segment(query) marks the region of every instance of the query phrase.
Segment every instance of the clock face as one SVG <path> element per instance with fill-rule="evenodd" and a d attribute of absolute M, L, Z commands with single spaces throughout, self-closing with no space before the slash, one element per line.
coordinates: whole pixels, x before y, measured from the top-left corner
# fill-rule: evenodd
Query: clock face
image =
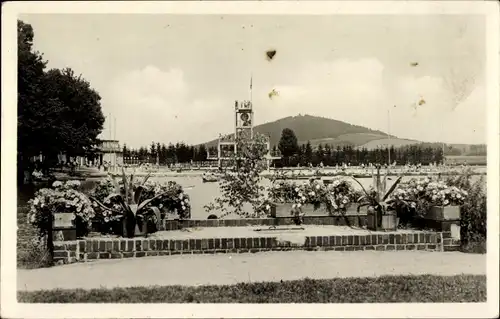
<path fill-rule="evenodd" d="M 242 123 L 242 126 L 250 126 L 251 124 L 251 119 L 249 114 L 247 113 L 243 113 L 240 115 L 240 119 Z"/>

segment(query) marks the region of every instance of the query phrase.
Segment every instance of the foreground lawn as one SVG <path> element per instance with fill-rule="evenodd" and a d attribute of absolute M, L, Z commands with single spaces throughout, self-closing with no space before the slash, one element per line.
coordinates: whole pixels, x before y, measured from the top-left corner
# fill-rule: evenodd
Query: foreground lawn
<path fill-rule="evenodd" d="M 48 290 L 32 292 L 18 292 L 18 301 L 28 303 L 95 303 L 99 302 L 120 303 L 355 303 L 418 302 L 486 302 L 486 276 L 481 275 L 437 276 L 424 275 L 420 276 L 387 276 L 376 278 L 344 278 L 321 280 L 314 280 L 308 279 L 280 282 L 242 283 L 234 285 L 189 287 L 177 286 L 120 288 L 84 290 L 80 289 L 70 290 Z"/>

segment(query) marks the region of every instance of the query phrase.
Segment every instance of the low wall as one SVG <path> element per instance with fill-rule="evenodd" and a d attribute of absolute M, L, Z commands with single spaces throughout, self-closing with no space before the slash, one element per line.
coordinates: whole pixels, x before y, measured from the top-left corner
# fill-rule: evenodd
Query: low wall
<path fill-rule="evenodd" d="M 186 220 L 182 221 L 172 220 L 165 220 L 163 224 L 164 230 L 176 230 L 180 228 L 207 227 L 235 227 L 258 226 L 280 226 L 293 225 L 292 217 L 282 217 L 278 218 L 258 218 L 252 219 L 248 218 L 234 219 L 193 220 Z M 366 226 L 367 220 L 367 215 L 346 215 L 344 216 L 303 216 L 303 224 L 308 225 L 324 225 L 347 226 L 352 226 L 361 227 Z"/>
<path fill-rule="evenodd" d="M 394 233 L 380 234 L 323 236 L 305 237 L 304 244 L 297 244 L 271 236 L 267 237 L 237 238 L 172 239 L 139 238 L 131 239 L 123 239 L 91 238 L 68 242 L 54 242 L 54 261 L 58 263 L 69 263 L 90 261 L 100 259 L 117 259 L 150 256 L 161 256 L 183 254 L 245 253 L 253 253 L 263 251 L 313 250 L 357 251 L 362 250 L 392 251 L 401 250 L 454 251 L 460 249 L 460 241 L 451 238 L 451 232 L 409 232 L 399 231 Z"/>

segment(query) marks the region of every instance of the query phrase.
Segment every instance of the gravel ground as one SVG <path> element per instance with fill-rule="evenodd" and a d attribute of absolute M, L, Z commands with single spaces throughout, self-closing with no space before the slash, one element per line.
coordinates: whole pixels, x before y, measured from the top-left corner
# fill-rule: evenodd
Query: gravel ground
<path fill-rule="evenodd" d="M 388 252 L 369 251 L 351 252 L 319 252 L 294 251 L 290 252 L 267 252 L 251 254 L 183 255 L 172 256 L 135 258 L 118 260 L 106 260 L 30 270 L 18 269 L 17 274 L 18 291 L 30 291 L 43 289 L 72 288 L 90 289 L 103 287 L 110 288 L 117 287 L 182 285 L 191 286 L 214 284 L 218 285 L 250 282 L 292 280 L 305 278 L 322 279 L 344 277 L 375 277 L 383 275 L 412 275 L 431 274 L 435 275 L 486 274 L 486 255 L 451 252 L 447 253 L 410 251 Z"/>
<path fill-rule="evenodd" d="M 226 227 L 189 228 L 185 230 L 173 231 L 161 231 L 150 235 L 151 238 L 168 239 L 173 238 L 178 239 L 201 238 L 225 238 L 248 237 L 271 237 L 283 235 L 290 237 L 305 238 L 307 236 L 326 236 L 349 235 L 391 234 L 404 233 L 414 233 L 423 231 L 411 230 L 405 230 L 390 232 L 377 232 L 359 228 L 352 228 L 345 226 L 321 225 L 305 225 L 299 226 L 291 225 L 289 226 L 278 226 L 278 230 L 269 230 L 269 226 Z M 286 228 L 294 228 L 287 231 Z M 296 229 L 302 227 L 304 230 Z"/>

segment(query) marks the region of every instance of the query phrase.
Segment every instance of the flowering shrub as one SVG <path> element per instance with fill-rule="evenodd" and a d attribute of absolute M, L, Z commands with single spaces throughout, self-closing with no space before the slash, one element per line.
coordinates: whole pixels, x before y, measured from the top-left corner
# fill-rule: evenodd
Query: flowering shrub
<path fill-rule="evenodd" d="M 38 228 L 41 236 L 45 235 L 49 226 L 52 222 L 52 215 L 55 213 L 74 213 L 75 221 L 77 229 L 77 235 L 85 235 L 91 225 L 91 220 L 95 215 L 91 202 L 88 197 L 77 189 L 81 183 L 77 181 L 73 181 L 63 182 L 57 181 L 53 183 L 52 188 L 44 188 L 37 191 L 33 199 L 28 202 L 30 209 L 28 216 L 28 222 Z"/>
<path fill-rule="evenodd" d="M 32 177 L 35 181 L 42 180 L 44 175 L 42 175 L 44 174 L 40 171 L 35 170 L 34 172 L 33 170 Z"/>
<path fill-rule="evenodd" d="M 269 197 L 272 201 L 279 203 L 294 203 L 293 208 L 300 208 L 306 204 L 312 204 L 317 208 L 323 204 L 331 213 L 345 213 L 348 207 L 355 199 L 356 193 L 349 182 L 337 178 L 330 185 L 325 185 L 318 181 L 313 180 L 307 183 L 299 184 L 282 181 L 276 183 L 270 188 Z"/>
<path fill-rule="evenodd" d="M 450 186 L 445 181 L 434 179 L 426 178 L 422 179 L 412 179 L 406 183 L 402 183 L 395 193 L 394 196 L 398 201 L 403 199 L 410 202 L 425 201 L 434 206 L 458 205 L 462 205 L 468 194 L 466 191 L 456 186 Z"/>
<path fill-rule="evenodd" d="M 253 217 L 260 217 L 269 213 L 266 209 L 269 205 L 262 205 L 266 201 L 265 194 L 265 188 L 260 184 L 261 178 L 261 173 L 265 168 L 265 156 L 268 152 L 265 137 L 261 135 L 257 135 L 252 139 L 236 138 L 236 144 L 237 154 L 231 154 L 231 159 L 230 161 L 233 165 L 226 170 L 220 179 L 219 184 L 222 196 L 214 199 L 214 201 L 204 206 L 207 212 L 218 211 L 222 212 L 221 218 L 233 213 L 246 218 Z M 245 211 L 243 207 L 245 203 L 252 205 L 252 212 Z"/>
<path fill-rule="evenodd" d="M 461 229 L 460 227 L 463 250 L 468 251 L 486 253 L 487 222 L 487 200 L 485 182 L 484 178 L 482 177 L 473 184 L 467 176 L 469 188 L 468 186 L 468 195 L 464 203 L 461 207 Z"/>
<path fill-rule="evenodd" d="M 426 178 L 420 179 L 412 179 L 405 183 L 400 184 L 399 188 L 395 190 L 391 198 L 394 202 L 396 209 L 403 210 L 408 210 L 415 215 L 421 217 L 433 206 L 463 205 L 465 200 L 468 196 L 468 192 L 456 186 L 451 186 L 446 182 L 441 180 Z"/>

